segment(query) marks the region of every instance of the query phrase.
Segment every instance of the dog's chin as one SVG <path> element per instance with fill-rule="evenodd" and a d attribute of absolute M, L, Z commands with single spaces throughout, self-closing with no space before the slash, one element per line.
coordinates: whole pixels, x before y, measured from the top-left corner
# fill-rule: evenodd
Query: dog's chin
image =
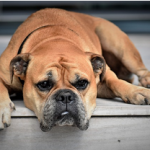
<path fill-rule="evenodd" d="M 68 112 L 63 112 L 68 114 L 64 115 L 59 115 L 56 120 L 55 125 L 58 126 L 63 126 L 67 125 L 72 126 L 76 123 L 75 122 L 74 118 L 70 115 L 69 116 Z"/>
<path fill-rule="evenodd" d="M 46 122 L 45 126 L 43 122 L 40 123 L 40 127 L 43 132 L 47 132 L 51 130 L 53 128 L 51 127 L 58 126 L 72 126 L 76 127 L 75 126 L 79 128 L 81 130 L 87 130 L 89 126 L 89 120 L 82 120 L 82 121 L 78 118 L 77 117 L 73 117 L 70 115 L 66 115 L 62 116 L 60 115 L 56 117 L 55 118 L 54 120 L 56 121 L 51 122 L 50 121 L 48 125 Z"/>

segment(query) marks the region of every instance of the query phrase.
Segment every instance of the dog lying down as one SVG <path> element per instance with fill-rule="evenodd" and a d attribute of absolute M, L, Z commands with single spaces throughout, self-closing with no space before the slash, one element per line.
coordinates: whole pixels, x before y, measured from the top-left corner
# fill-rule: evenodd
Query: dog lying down
<path fill-rule="evenodd" d="M 9 99 L 9 94 L 15 92 L 22 91 L 25 106 L 34 112 L 38 118 L 42 131 L 49 131 L 53 126 L 57 125 L 61 126 L 68 125 L 74 125 L 82 130 L 86 130 L 89 125 L 89 120 L 96 105 L 96 97 L 103 98 L 109 98 L 120 97 L 126 103 L 142 105 L 146 105 L 150 104 L 150 77 L 150 73 L 146 68 L 143 63 L 139 53 L 133 44 L 129 39 L 128 36 L 112 23 L 104 19 L 90 16 L 83 14 L 71 12 L 59 9 L 43 9 L 33 14 L 29 17 L 21 24 L 12 37 L 6 49 L 2 54 L 0 58 L 0 125 L 0 129 L 10 126 L 11 113 L 15 108 L 14 103 Z M 137 74 L 141 86 L 136 86 L 131 84 L 133 80 L 132 74 Z"/>

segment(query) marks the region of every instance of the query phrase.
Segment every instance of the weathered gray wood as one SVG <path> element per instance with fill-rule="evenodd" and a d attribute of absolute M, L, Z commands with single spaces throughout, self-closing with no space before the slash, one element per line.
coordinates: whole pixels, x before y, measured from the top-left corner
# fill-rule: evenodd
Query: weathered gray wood
<path fill-rule="evenodd" d="M 127 104 L 123 102 L 119 99 L 112 100 L 110 99 L 97 99 L 97 105 L 95 110 L 93 114 L 93 116 L 150 116 L 150 106 L 146 105 L 137 105 Z M 12 117 L 26 117 L 24 116 L 32 117 L 36 115 L 30 110 L 24 106 L 23 101 L 14 101 L 14 103 L 16 107 L 16 112 L 15 110 L 12 114 Z"/>
<path fill-rule="evenodd" d="M 146 117 L 140 118 L 103 118 L 99 117 L 97 118 L 92 118 L 90 122 L 90 128 L 86 131 L 81 131 L 75 127 L 55 127 L 49 132 L 42 132 L 39 127 L 39 123 L 36 118 L 28 119 L 12 119 L 12 123 L 11 126 L 3 131 L 0 131 L 0 150 L 149 150 L 150 148 L 150 129 L 149 131 L 150 118 L 144 118 Z"/>
<path fill-rule="evenodd" d="M 0 56 L 3 51 L 4 51 L 8 44 L 11 37 L 12 36 L 0 36 Z"/>
<path fill-rule="evenodd" d="M 15 105 L 16 110 L 12 112 L 12 117 L 26 117 L 26 116 L 30 117 L 34 117 L 35 116 L 34 112 L 25 107 L 24 103 L 22 102 L 24 101 L 13 101 Z"/>

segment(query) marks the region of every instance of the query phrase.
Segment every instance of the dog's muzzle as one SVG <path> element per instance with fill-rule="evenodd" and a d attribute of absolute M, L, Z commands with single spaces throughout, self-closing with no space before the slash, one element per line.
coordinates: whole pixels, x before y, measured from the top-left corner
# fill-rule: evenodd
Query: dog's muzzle
<path fill-rule="evenodd" d="M 43 118 L 40 124 L 41 130 L 47 132 L 45 131 L 49 131 L 52 127 L 56 125 L 61 126 L 67 125 L 76 126 L 80 129 L 82 130 L 86 130 L 87 129 L 89 125 L 89 121 L 87 118 L 86 110 L 80 97 L 72 91 L 68 89 L 62 89 L 60 90 L 59 90 L 54 94 L 48 98 L 43 109 Z"/>

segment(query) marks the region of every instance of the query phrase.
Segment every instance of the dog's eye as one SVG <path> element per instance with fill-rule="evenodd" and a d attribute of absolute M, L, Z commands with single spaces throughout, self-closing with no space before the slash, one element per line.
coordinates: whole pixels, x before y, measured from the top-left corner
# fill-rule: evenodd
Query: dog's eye
<path fill-rule="evenodd" d="M 43 82 L 39 82 L 37 85 L 38 88 L 42 91 L 48 91 L 53 87 L 53 83 L 49 81 L 41 81 Z"/>
<path fill-rule="evenodd" d="M 87 86 L 89 82 L 86 80 L 80 80 L 73 84 L 74 87 L 79 90 L 82 90 L 86 89 Z"/>

